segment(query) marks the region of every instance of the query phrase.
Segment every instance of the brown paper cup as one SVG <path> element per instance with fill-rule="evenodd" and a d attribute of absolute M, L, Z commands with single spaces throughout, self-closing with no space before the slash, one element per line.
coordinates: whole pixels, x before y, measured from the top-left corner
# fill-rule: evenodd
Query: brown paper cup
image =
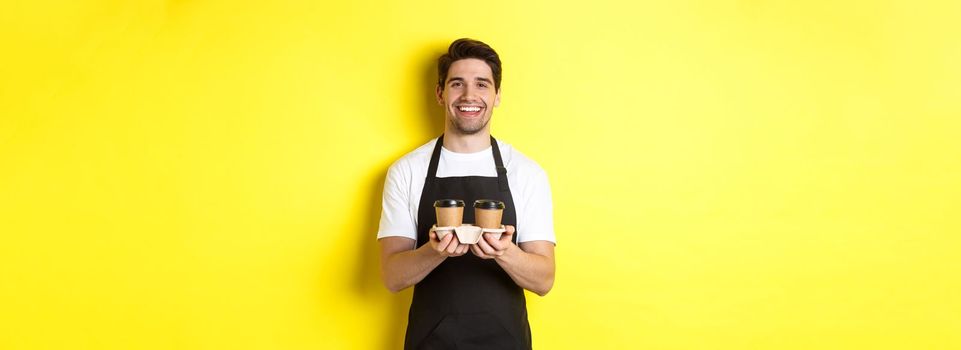
<path fill-rule="evenodd" d="M 446 199 L 442 199 L 434 202 L 435 211 L 437 222 L 437 227 L 453 227 L 460 226 L 463 222 L 464 203 L 462 200 Z"/>
<path fill-rule="evenodd" d="M 464 207 L 439 207 L 435 208 L 437 220 L 437 227 L 456 227 L 462 225 L 463 217 Z"/>
<path fill-rule="evenodd" d="M 482 228 L 491 229 L 501 228 L 501 224 L 503 209 L 475 209 L 476 225 Z"/>
<path fill-rule="evenodd" d="M 501 224 L 504 206 L 504 202 L 493 200 L 478 200 L 474 202 L 475 218 L 475 224 L 481 228 L 490 229 L 497 229 L 501 228 Z"/>

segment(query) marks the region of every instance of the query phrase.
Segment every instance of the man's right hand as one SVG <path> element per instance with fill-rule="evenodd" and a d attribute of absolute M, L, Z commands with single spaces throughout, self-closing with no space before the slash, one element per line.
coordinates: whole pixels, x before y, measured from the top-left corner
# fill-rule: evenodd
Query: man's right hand
<path fill-rule="evenodd" d="M 446 257 L 455 257 L 463 255 L 469 250 L 469 245 L 460 243 L 457 239 L 455 234 L 452 232 L 446 235 L 442 239 L 438 239 L 435 231 L 429 231 L 429 244 L 432 249 L 440 255 Z"/>

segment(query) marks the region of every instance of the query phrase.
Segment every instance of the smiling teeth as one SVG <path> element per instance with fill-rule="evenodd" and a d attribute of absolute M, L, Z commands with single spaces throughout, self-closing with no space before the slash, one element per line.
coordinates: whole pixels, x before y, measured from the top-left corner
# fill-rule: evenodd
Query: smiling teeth
<path fill-rule="evenodd" d="M 476 112 L 480 110 L 480 107 L 458 107 L 459 110 L 463 112 Z"/>

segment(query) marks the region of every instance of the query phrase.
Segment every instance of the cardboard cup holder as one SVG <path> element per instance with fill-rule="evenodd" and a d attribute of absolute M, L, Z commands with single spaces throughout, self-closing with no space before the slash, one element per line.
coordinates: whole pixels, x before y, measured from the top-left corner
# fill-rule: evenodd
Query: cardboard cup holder
<path fill-rule="evenodd" d="M 431 231 L 436 232 L 438 239 L 443 239 L 447 234 L 454 233 L 460 243 L 467 244 L 476 244 L 480 239 L 483 233 L 495 233 L 495 239 L 499 239 L 506 230 L 505 226 L 503 225 L 498 229 L 487 229 L 469 224 L 463 224 L 456 227 L 448 226 L 442 227 L 432 226 Z"/>

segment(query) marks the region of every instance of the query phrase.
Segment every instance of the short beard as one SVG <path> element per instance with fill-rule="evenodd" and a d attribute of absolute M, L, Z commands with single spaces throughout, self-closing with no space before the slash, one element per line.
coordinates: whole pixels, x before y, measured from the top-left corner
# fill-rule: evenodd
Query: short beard
<path fill-rule="evenodd" d="M 451 122 L 455 130 L 459 133 L 463 135 L 473 135 L 479 132 L 485 128 L 490 120 L 489 118 L 483 121 L 483 123 L 478 123 L 476 127 L 470 127 L 470 125 L 463 125 L 466 123 L 462 123 L 455 117 L 451 118 Z"/>

